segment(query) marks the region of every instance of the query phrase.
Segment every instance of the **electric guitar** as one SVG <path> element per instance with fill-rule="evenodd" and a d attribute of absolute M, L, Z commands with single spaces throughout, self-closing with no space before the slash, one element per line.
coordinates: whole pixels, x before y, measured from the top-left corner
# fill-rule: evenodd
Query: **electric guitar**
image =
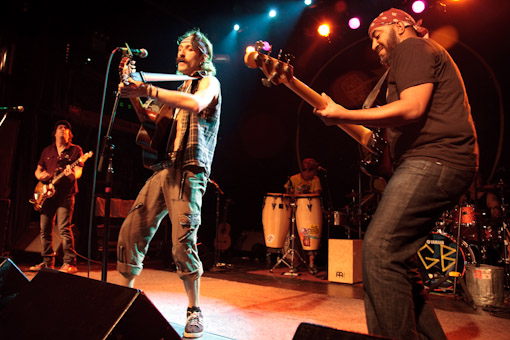
<path fill-rule="evenodd" d="M 249 51 L 245 54 L 244 61 L 249 68 L 259 68 L 267 78 L 262 80 L 263 84 L 267 86 L 283 84 L 313 107 L 321 109 L 326 107 L 326 103 L 321 95 L 313 90 L 294 76 L 294 67 L 288 62 L 283 62 L 259 51 L 264 43 L 260 41 L 255 44 L 257 51 Z M 388 179 L 391 175 L 391 167 L 387 145 L 382 133 L 379 129 L 372 130 L 360 125 L 352 124 L 337 124 L 337 126 L 343 130 L 355 140 L 369 153 L 369 157 L 362 160 L 362 168 L 368 175 L 381 177 Z"/>
<path fill-rule="evenodd" d="M 34 205 L 34 209 L 39 212 L 41 211 L 46 200 L 54 195 L 56 191 L 55 185 L 64 175 L 64 170 L 57 175 L 52 178 L 48 183 L 44 183 L 39 181 L 34 189 L 33 198 L 28 201 Z M 79 163 L 83 163 L 93 155 L 92 151 L 90 151 L 85 154 L 69 165 L 72 169 Z"/>
<path fill-rule="evenodd" d="M 217 237 L 214 242 L 216 249 L 221 250 L 219 251 L 224 251 L 229 249 L 231 245 L 231 239 L 229 234 L 231 229 L 230 225 L 227 221 L 227 213 L 228 207 L 232 200 L 228 199 L 227 198 L 224 210 L 223 222 L 218 226 L 218 233 Z"/>

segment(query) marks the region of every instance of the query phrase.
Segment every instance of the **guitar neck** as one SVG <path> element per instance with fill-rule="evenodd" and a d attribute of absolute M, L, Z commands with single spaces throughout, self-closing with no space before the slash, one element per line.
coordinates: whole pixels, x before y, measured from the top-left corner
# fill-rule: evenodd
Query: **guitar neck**
<path fill-rule="evenodd" d="M 294 76 L 291 81 L 284 83 L 287 87 L 308 103 L 315 108 L 322 109 L 326 107 L 326 104 L 322 96 L 313 90 Z M 373 152 L 370 146 L 371 142 L 372 131 L 369 129 L 361 125 L 349 124 L 337 124 L 337 126 L 343 130 L 361 145 L 371 152 Z"/>
<path fill-rule="evenodd" d="M 64 176 L 64 171 L 62 171 L 56 176 L 52 179 L 51 183 L 54 184 L 60 179 Z M 72 169 L 77 165 L 80 160 L 81 159 L 79 159 L 74 162 L 70 164 L 71 169 Z"/>

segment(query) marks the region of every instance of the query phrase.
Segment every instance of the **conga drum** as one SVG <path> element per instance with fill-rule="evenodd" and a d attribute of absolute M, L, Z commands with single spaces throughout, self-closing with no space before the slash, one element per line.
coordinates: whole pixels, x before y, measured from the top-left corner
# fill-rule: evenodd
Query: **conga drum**
<path fill-rule="evenodd" d="M 304 195 L 296 195 L 296 224 L 301 243 L 303 250 L 311 251 L 312 250 L 318 250 L 320 245 L 323 224 L 322 205 L 320 195 L 316 194 L 308 194 Z"/>
<path fill-rule="evenodd" d="M 290 224 L 291 211 L 290 204 L 290 199 L 287 194 L 277 193 L 267 193 L 264 198 L 262 213 L 262 220 L 265 242 L 267 247 L 272 248 L 283 248 L 289 230 Z"/>

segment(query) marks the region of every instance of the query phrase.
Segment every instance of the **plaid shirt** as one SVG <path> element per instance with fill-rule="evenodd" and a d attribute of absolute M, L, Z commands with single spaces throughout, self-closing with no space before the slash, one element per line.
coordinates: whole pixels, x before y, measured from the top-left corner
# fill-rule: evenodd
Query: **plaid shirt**
<path fill-rule="evenodd" d="M 213 102 L 206 108 L 197 114 L 194 114 L 187 110 L 180 110 L 179 115 L 181 115 L 181 123 L 182 139 L 175 142 L 180 142 L 179 151 L 181 151 L 178 163 L 183 167 L 191 165 L 195 166 L 199 166 L 205 169 L 206 175 L 209 177 L 217 140 L 217 136 L 219 128 L 221 107 L 221 93 L 220 93 L 216 104 Z M 198 87 L 199 80 L 194 80 L 191 89 L 191 93 L 195 93 Z M 182 85 L 179 89 L 183 91 Z"/>

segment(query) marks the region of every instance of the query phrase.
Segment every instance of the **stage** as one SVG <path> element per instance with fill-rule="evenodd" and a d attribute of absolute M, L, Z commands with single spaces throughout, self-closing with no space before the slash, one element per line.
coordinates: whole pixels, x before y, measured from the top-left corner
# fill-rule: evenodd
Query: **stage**
<path fill-rule="evenodd" d="M 206 340 L 229 339 L 241 340 L 278 339 L 293 339 L 300 323 L 309 323 L 350 332 L 366 334 L 362 283 L 345 284 L 328 281 L 324 268 L 315 277 L 308 273 L 305 267 L 299 267 L 300 276 L 292 277 L 285 275 L 288 267 L 280 266 L 271 273 L 267 263 L 244 257 L 235 259 L 225 269 L 213 267 L 204 274 L 201 283 L 201 307 L 203 311 L 206 332 L 202 338 Z M 508 331 L 510 324 L 509 315 L 494 315 L 480 307 L 475 310 L 457 296 L 447 292 L 430 294 L 436 311 L 448 338 L 452 340 L 491 339 L 491 340 L 508 339 Z M 154 258 L 147 262 L 146 267 L 135 283 L 135 288 L 143 291 L 155 307 L 181 336 L 185 320 L 185 311 L 187 300 L 181 281 L 170 268 L 165 268 L 162 261 Z M 91 284 L 101 281 L 102 275 L 101 265 L 96 263 L 90 264 L 91 272 L 87 272 L 88 266 L 86 262 L 79 262 L 79 271 L 76 275 L 92 280 Z M 13 259 L 17 267 L 31 280 L 38 274 L 29 271 L 30 263 L 25 259 L 20 258 L 18 263 Z M 110 262 L 106 276 L 106 281 L 115 285 L 119 282 L 119 275 L 115 269 L 114 264 Z"/>

